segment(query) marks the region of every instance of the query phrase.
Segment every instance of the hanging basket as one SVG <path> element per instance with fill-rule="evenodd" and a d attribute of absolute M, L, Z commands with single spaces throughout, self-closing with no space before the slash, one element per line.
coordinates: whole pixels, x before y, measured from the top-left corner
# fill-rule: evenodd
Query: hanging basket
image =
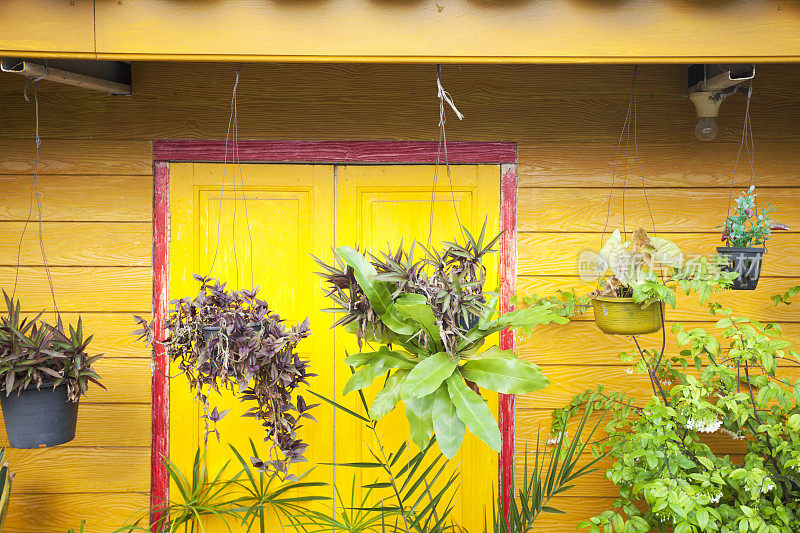
<path fill-rule="evenodd" d="M 19 395 L 15 392 L 8 396 L 4 394 L 0 395 L 0 402 L 9 444 L 11 448 L 30 449 L 56 446 L 73 440 L 75 436 L 79 405 L 78 401 L 72 402 L 67 399 L 67 388 L 64 384 L 54 387 L 52 383 L 43 383 L 39 389 L 32 385 L 25 389 Z"/>
<path fill-rule="evenodd" d="M 716 250 L 718 254 L 728 259 L 729 261 L 728 265 L 723 267 L 725 271 L 739 273 L 738 277 L 733 280 L 732 290 L 755 290 L 759 280 L 763 255 L 767 250 L 762 247 L 717 247 Z"/>
<path fill-rule="evenodd" d="M 664 311 L 664 305 L 661 301 L 659 306 L 654 304 L 645 308 L 639 303 L 634 302 L 632 298 L 613 298 L 595 297 L 593 303 L 595 321 L 599 329 L 607 334 L 626 335 L 641 335 L 659 331 L 663 324 L 662 318 Z"/>

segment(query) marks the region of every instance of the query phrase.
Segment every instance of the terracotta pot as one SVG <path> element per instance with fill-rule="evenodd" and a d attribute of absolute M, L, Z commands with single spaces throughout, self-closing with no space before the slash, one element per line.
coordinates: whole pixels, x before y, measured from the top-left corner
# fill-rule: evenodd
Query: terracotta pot
<path fill-rule="evenodd" d="M 664 303 L 652 304 L 644 309 L 640 303 L 634 302 L 632 298 L 612 298 L 598 297 L 593 299 L 593 305 L 596 324 L 600 330 L 607 334 L 628 335 L 641 335 L 655 332 L 661 330 L 663 323 L 662 318 L 664 311 Z"/>
<path fill-rule="evenodd" d="M 759 280 L 763 255 L 767 250 L 762 247 L 718 247 L 716 250 L 718 254 L 728 259 L 729 263 L 727 267 L 723 267 L 723 270 L 730 272 L 735 272 L 739 274 L 737 278 L 733 280 L 732 290 L 755 290 Z"/>

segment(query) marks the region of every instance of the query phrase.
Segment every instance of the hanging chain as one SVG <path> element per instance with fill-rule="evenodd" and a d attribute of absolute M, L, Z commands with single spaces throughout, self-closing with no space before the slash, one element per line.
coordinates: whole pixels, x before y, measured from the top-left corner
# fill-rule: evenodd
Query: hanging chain
<path fill-rule="evenodd" d="M 31 218 L 35 197 L 38 213 L 38 230 L 39 246 L 43 262 L 53 304 L 53 308 L 59 325 L 61 324 L 60 314 L 57 306 L 51 272 L 45 251 L 43 232 L 42 213 L 42 205 L 38 185 L 39 164 L 41 141 L 39 131 L 39 113 L 38 90 L 38 82 L 45 78 L 48 73 L 46 64 L 44 72 L 40 77 L 31 79 L 25 86 L 23 94 L 26 101 L 30 102 L 27 92 L 28 86 L 32 84 L 35 115 L 35 155 L 34 172 L 31 187 L 31 192 L 28 215 L 19 239 L 14 284 L 12 295 L 12 300 L 15 296 L 18 282 L 22 247 L 26 230 Z"/>

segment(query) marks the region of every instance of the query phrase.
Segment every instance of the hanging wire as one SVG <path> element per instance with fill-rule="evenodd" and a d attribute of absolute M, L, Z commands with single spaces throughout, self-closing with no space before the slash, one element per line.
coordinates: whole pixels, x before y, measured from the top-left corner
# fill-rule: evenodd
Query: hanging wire
<path fill-rule="evenodd" d="M 12 300 L 15 296 L 18 282 L 22 247 L 26 230 L 32 216 L 33 202 L 35 197 L 38 214 L 38 230 L 39 246 L 43 262 L 53 304 L 53 308 L 59 325 L 61 324 L 60 314 L 57 306 L 50 268 L 45 251 L 43 232 L 41 197 L 39 193 L 38 182 L 41 139 L 40 140 L 39 126 L 38 82 L 47 77 L 48 72 L 46 63 L 43 75 L 29 80 L 24 89 L 23 94 L 26 102 L 31 102 L 27 92 L 29 86 L 33 84 L 33 95 L 35 115 L 35 155 L 34 172 L 31 187 L 31 194 L 28 215 L 19 239 L 14 284 L 12 295 Z"/>
<path fill-rule="evenodd" d="M 747 148 L 748 157 L 750 164 L 750 180 L 748 186 L 748 190 L 754 179 L 754 156 L 751 152 L 750 146 L 748 146 L 748 129 L 750 132 L 750 143 L 752 146 L 752 131 L 750 121 L 750 108 L 752 93 L 752 80 L 747 90 L 746 107 L 741 141 L 734 164 L 729 191 L 729 199 L 726 214 L 726 230 L 729 216 L 736 172 L 738 164 L 743 148 Z"/>
<path fill-rule="evenodd" d="M 441 64 L 437 65 L 437 94 L 439 101 L 439 138 L 437 146 L 437 157 L 434 172 L 433 183 L 430 206 L 430 215 L 429 232 L 426 246 L 430 249 L 431 245 L 436 191 L 438 177 L 438 173 L 442 152 L 444 153 L 446 172 L 448 178 L 452 204 L 457 222 L 463 237 L 464 229 L 459 216 L 452 181 L 447 151 L 447 145 L 445 125 L 446 121 L 445 103 L 447 103 L 456 115 L 459 120 L 463 120 L 464 116 L 456 107 L 449 92 L 444 90 L 441 81 Z"/>
<path fill-rule="evenodd" d="M 229 118 L 226 134 L 221 192 L 219 202 L 217 226 L 217 236 L 214 254 L 207 276 L 213 271 L 218 255 L 220 241 L 222 212 L 229 152 L 228 145 L 231 140 L 231 166 L 233 177 L 233 211 L 232 234 L 235 275 L 235 283 L 238 288 L 238 261 L 236 249 L 235 230 L 236 212 L 238 196 L 236 190 L 236 168 L 238 164 L 245 215 L 245 220 L 248 233 L 249 244 L 251 289 L 254 285 L 254 271 L 252 234 L 250 228 L 246 195 L 240 158 L 238 119 L 238 89 L 242 64 L 240 62 L 236 70 L 236 76 L 231 98 Z"/>
<path fill-rule="evenodd" d="M 633 126 L 634 146 L 636 159 L 642 187 L 642 191 L 651 221 L 653 233 L 654 236 L 657 235 L 655 222 L 652 211 L 650 206 L 646 188 L 644 174 L 639 153 L 638 144 L 638 115 L 636 91 L 636 77 L 634 73 L 633 92 Z"/>

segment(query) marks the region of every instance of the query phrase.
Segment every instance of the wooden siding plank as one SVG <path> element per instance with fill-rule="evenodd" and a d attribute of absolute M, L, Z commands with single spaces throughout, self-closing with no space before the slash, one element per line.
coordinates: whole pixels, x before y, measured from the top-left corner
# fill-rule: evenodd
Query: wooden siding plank
<path fill-rule="evenodd" d="M 152 232 L 151 225 L 147 223 L 94 222 L 90 223 L 62 222 L 43 222 L 43 231 L 47 261 L 50 266 L 118 266 L 149 267 L 151 263 L 151 248 Z M 29 223 L 0 221 L 0 266 L 15 266 L 17 262 L 18 246 L 25 230 L 19 257 L 20 264 L 26 266 L 42 266 L 43 262 L 39 245 L 38 226 L 35 220 Z"/>
<path fill-rule="evenodd" d="M 769 298 L 770 295 L 781 293 L 800 283 L 799 278 L 768 278 L 760 280 L 756 291 L 727 291 L 715 297 L 715 300 L 732 309 L 737 315 L 767 322 L 792 323 L 800 322 L 800 318 L 795 305 L 775 307 Z M 583 282 L 577 277 L 554 276 L 550 277 L 520 277 L 518 283 L 518 293 L 522 295 L 530 294 L 547 295 L 554 294 L 557 289 L 569 290 L 575 288 L 578 295 L 590 293 L 596 285 Z M 712 317 L 706 308 L 699 305 L 695 294 L 687 296 L 680 292 L 676 292 L 678 302 L 675 311 L 668 307 L 665 315 L 667 320 L 680 322 L 685 321 L 707 321 Z M 593 320 L 593 311 L 590 311 L 580 319 L 589 321 Z"/>
<path fill-rule="evenodd" d="M 12 503 L 10 504 L 8 517 L 3 529 L 4 533 L 56 532 L 60 533 L 72 528 L 78 532 L 82 518 L 87 520 L 84 533 L 107 533 L 120 527 L 127 519 L 147 507 L 147 494 L 134 492 L 112 493 L 81 493 L 63 494 L 57 493 L 44 495 L 38 494 L 18 494 L 15 486 Z"/>
<path fill-rule="evenodd" d="M 70 493 L 149 492 L 149 447 L 64 447 L 63 446 L 31 450 L 8 449 L 6 457 L 17 474 L 14 481 L 14 494 L 41 494 Z"/>
<path fill-rule="evenodd" d="M 148 176 L 79 176 L 47 175 L 39 177 L 39 190 L 42 200 L 42 219 L 50 221 L 121 221 L 150 222 L 152 187 L 152 178 Z M 32 182 L 32 177 L 28 175 L 0 175 L 0 190 L 4 191 L 0 199 L 0 220 L 24 221 L 28 219 Z M 37 216 L 36 206 L 34 203 L 33 216 Z"/>
<path fill-rule="evenodd" d="M 40 146 L 39 175 L 53 174 L 78 176 L 87 175 L 108 175 L 112 176 L 131 175 L 152 176 L 152 151 L 150 142 L 134 140 L 100 140 L 52 139 L 44 138 Z M 3 149 L 0 153 L 0 174 L 32 174 L 34 170 L 35 144 L 32 137 L 23 139 L 8 139 L 3 142 Z"/>
<path fill-rule="evenodd" d="M 629 366 L 629 363 L 624 363 L 618 358 L 618 353 L 635 351 L 635 346 L 630 337 L 604 334 L 598 329 L 593 321 L 574 321 L 566 325 L 547 325 L 537 327 L 529 338 L 517 338 L 517 353 L 519 357 L 543 366 L 562 364 L 581 366 L 606 366 L 610 365 Z M 792 342 L 796 347 L 800 347 L 800 324 L 796 323 L 783 324 L 783 338 Z M 671 330 L 672 322 L 667 322 L 666 343 L 665 354 L 678 354 L 679 347 Z M 662 339 L 661 332 L 637 337 L 644 347 L 656 347 L 660 349 Z M 714 322 L 691 323 L 690 328 L 703 328 L 710 332 L 719 333 L 714 327 Z"/>
<path fill-rule="evenodd" d="M 74 440 L 59 446 L 63 448 L 72 447 L 100 446 L 107 447 L 149 447 L 150 441 L 149 435 L 150 425 L 150 408 L 148 403 L 136 404 L 96 404 L 87 402 L 94 394 L 96 387 L 93 387 L 89 397 L 81 400 L 76 435 Z M 0 420 L 0 440 L 3 444 L 7 443 L 4 424 Z M 129 383 L 129 387 L 138 387 L 139 383 Z M 16 467 L 12 465 L 12 471 L 16 471 Z"/>
<path fill-rule="evenodd" d="M 127 403 L 150 404 L 150 394 L 149 385 L 151 374 L 150 361 L 145 359 L 124 359 L 102 358 L 94 364 L 95 371 L 102 377 L 101 381 L 106 388 L 105 390 L 95 385 L 90 385 L 89 390 L 84 399 L 87 403 Z"/>
<path fill-rule="evenodd" d="M 89 347 L 90 353 L 103 353 L 106 357 L 119 359 L 124 358 L 151 358 L 151 349 L 145 346 L 143 342 L 137 342 L 131 333 L 138 328 L 134 322 L 131 314 L 125 313 L 100 313 L 91 311 L 79 313 L 62 313 L 61 317 L 64 324 L 71 324 L 76 327 L 79 316 L 82 320 L 85 335 L 94 335 Z M 42 318 L 53 324 L 56 320 L 55 315 L 47 312 Z M 28 315 L 33 317 L 37 312 Z M 149 316 L 145 312 L 142 316 Z"/>
<path fill-rule="evenodd" d="M 46 0 L 27 0 L 22 2 L 11 1 L 0 4 L 0 49 L 5 57 L 12 56 L 16 53 L 49 52 L 93 54 L 95 50 L 94 35 L 94 2 L 90 0 L 75 0 L 71 2 L 53 2 Z"/>
<path fill-rule="evenodd" d="M 730 190 L 724 188 L 702 189 L 653 189 L 646 192 L 647 202 L 641 189 L 629 186 L 625 192 L 626 226 L 630 230 L 640 227 L 650 231 L 653 225 L 646 206 L 648 201 L 656 226 L 656 232 L 714 232 L 725 220 Z M 587 232 L 602 232 L 607 215 L 610 190 L 602 188 L 582 188 L 577 196 L 571 189 L 557 188 L 527 188 L 521 190 L 519 203 L 520 231 L 529 232 L 553 232 L 564 231 Z M 765 206 L 768 201 L 775 210 L 774 217 L 777 221 L 787 224 L 793 232 L 800 231 L 800 206 L 796 200 L 800 194 L 800 188 L 773 188 L 761 187 L 758 191 L 759 206 Z M 608 232 L 621 227 L 622 199 L 621 181 L 617 179 L 617 185 L 612 198 Z M 779 247 L 783 233 L 779 233 L 769 244 Z M 713 250 L 720 240 L 709 239 L 709 249 Z M 737 195 L 742 191 L 734 190 L 732 205 Z"/>
<path fill-rule="evenodd" d="M 579 255 L 585 251 L 599 252 L 601 233 L 545 232 L 547 233 L 519 233 L 519 245 L 521 250 L 519 266 L 519 274 L 525 276 L 550 275 L 579 275 Z M 800 233 L 776 232 L 772 240 L 768 241 L 768 250 L 762 262 L 762 276 L 797 277 L 800 272 Z M 680 247 L 686 258 L 715 254 L 716 246 L 723 245 L 719 233 L 664 233 L 658 232 L 658 236 L 673 240 Z"/>
<path fill-rule="evenodd" d="M 437 140 L 437 129 L 429 123 L 439 113 L 435 96 L 435 70 L 425 65 L 350 65 L 254 64 L 244 66 L 239 87 L 239 134 L 242 139 Z M 562 154 L 536 155 L 537 159 L 563 158 L 579 146 L 617 144 L 628 101 L 632 66 L 462 65 L 444 69 L 443 81 L 467 119 L 448 122 L 448 141 L 511 141 L 534 143 L 566 141 Z M 45 150 L 50 139 L 152 140 L 157 139 L 224 139 L 235 67 L 229 64 L 133 62 L 136 89 L 131 97 L 113 97 L 57 84 L 39 85 L 40 123 Z M 641 65 L 639 75 L 639 96 L 639 147 L 668 140 L 698 146 L 694 143 L 695 111 L 686 97 L 686 65 L 659 66 Z M 757 141 L 756 168 L 761 172 L 761 148 L 774 143 L 765 153 L 784 152 L 786 158 L 798 150 L 800 107 L 793 105 L 791 88 L 800 84 L 800 66 L 760 65 L 752 104 L 752 122 Z M 4 124 L 0 138 L 32 139 L 32 106 L 21 97 L 26 80 L 21 76 L 0 76 L 0 98 L 4 103 Z M 739 96 L 726 99 L 718 117 L 719 134 L 712 146 L 729 146 L 740 141 L 745 99 Z M 704 148 L 687 150 L 687 160 L 699 166 Z M 602 158 L 592 168 L 604 179 L 608 174 Z M 730 157 L 724 171 L 731 171 L 735 151 L 719 149 Z M 660 174 L 666 170 L 643 163 L 647 174 Z M 353 91 L 353 80 L 359 80 L 359 91 Z M 536 164 L 525 157 L 520 164 Z"/>
<path fill-rule="evenodd" d="M 595 5 L 551 3 L 538 5 L 522 3 L 492 7 L 467 3 L 450 4 L 443 10 L 427 3 L 407 5 L 377 5 L 367 0 L 354 0 L 321 5 L 294 4 L 265 5 L 257 0 L 244 0 L 227 6 L 213 3 L 188 6 L 151 0 L 132 2 L 99 2 L 96 8 L 96 45 L 99 56 L 177 58 L 236 57 L 240 58 L 297 60 L 305 58 L 410 61 L 434 61 L 436 57 L 467 60 L 531 60 L 560 62 L 572 58 L 594 62 L 603 58 L 659 60 L 696 57 L 739 58 L 754 55 L 777 57 L 800 56 L 800 46 L 794 40 L 800 24 L 800 12 L 789 4 L 745 2 L 712 9 L 635 0 L 613 9 L 598 9 Z M 713 15 L 714 25 L 705 23 Z"/>
<path fill-rule="evenodd" d="M 646 187 L 696 188 L 701 187 L 730 187 L 734 160 L 741 142 L 733 139 L 711 142 L 698 141 L 688 136 L 640 143 L 639 154 Z M 519 187 L 610 187 L 618 147 L 617 142 L 578 143 L 564 141 L 560 142 L 534 142 L 519 145 Z M 756 172 L 755 182 L 759 187 L 776 186 L 798 186 L 800 182 L 800 162 L 793 155 L 795 150 L 786 150 L 782 142 L 759 143 L 755 160 Z M 737 188 L 747 188 L 751 178 L 746 154 L 742 154 L 734 183 Z M 640 186 L 641 182 L 634 152 L 631 148 L 628 160 L 630 186 Z M 617 168 L 621 174 L 625 163 L 624 145 L 619 157 Z"/>
<path fill-rule="evenodd" d="M 151 269 L 139 267 L 56 267 L 50 269 L 56 297 L 56 302 L 61 312 L 103 311 L 108 312 L 136 312 L 140 314 L 147 314 L 151 308 L 149 288 L 151 283 Z M 24 311 L 38 312 L 42 310 L 52 310 L 52 301 L 49 293 L 46 274 L 44 267 L 20 267 L 16 295 L 20 300 Z M 0 267 L 0 285 L 10 294 L 14 286 L 16 267 Z"/>

